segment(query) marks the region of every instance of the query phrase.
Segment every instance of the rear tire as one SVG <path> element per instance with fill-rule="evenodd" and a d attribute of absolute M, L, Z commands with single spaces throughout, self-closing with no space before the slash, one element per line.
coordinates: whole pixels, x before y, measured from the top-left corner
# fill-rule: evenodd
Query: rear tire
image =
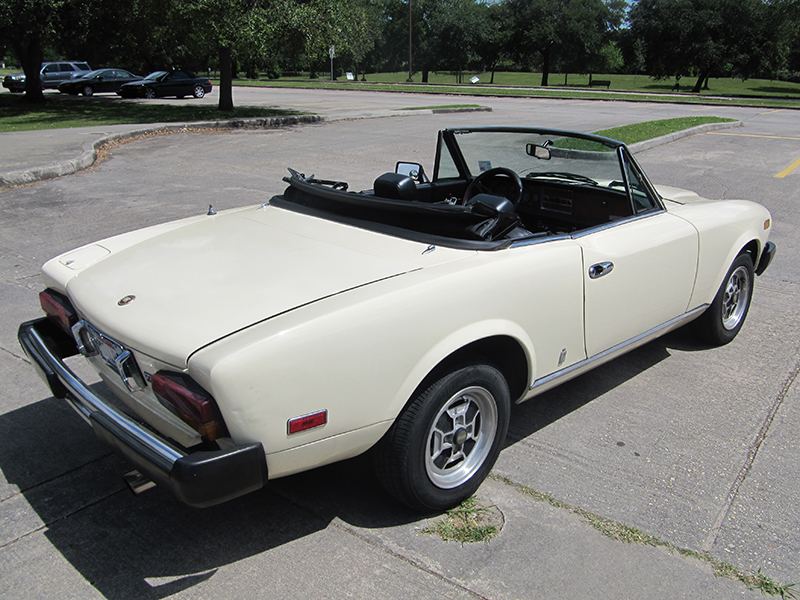
<path fill-rule="evenodd" d="M 194 97 L 199 99 L 204 97 L 205 93 L 204 87 L 200 85 L 196 85 L 194 88 L 193 93 Z"/>
<path fill-rule="evenodd" d="M 503 445 L 508 427 L 510 408 L 510 395 L 507 383 L 498 370 L 486 364 L 472 364 L 447 373 L 417 395 L 403 411 L 375 449 L 374 458 L 377 475 L 386 490 L 411 508 L 425 512 L 440 511 L 457 505 L 475 493 L 492 468 Z"/>
<path fill-rule="evenodd" d="M 731 266 L 711 305 L 696 321 L 695 331 L 702 340 L 716 346 L 724 345 L 732 341 L 737 335 L 744 323 L 749 310 L 753 291 L 754 271 L 752 259 L 749 254 L 743 253 L 738 256 Z"/>

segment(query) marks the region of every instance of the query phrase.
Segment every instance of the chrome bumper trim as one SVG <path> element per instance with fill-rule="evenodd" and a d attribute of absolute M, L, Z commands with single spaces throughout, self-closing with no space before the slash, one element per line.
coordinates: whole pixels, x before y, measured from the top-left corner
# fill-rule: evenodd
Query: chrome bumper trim
<path fill-rule="evenodd" d="M 171 490 L 178 499 L 191 506 L 207 507 L 232 499 L 263 487 L 268 478 L 266 459 L 262 444 L 258 442 L 222 450 L 205 450 L 186 452 L 176 447 L 133 420 L 90 389 L 63 361 L 64 357 L 79 354 L 75 340 L 45 318 L 21 324 L 18 333 L 19 342 L 40 376 L 48 385 L 53 395 L 66 400 L 92 427 L 99 439 L 117 451 L 155 482 Z"/>

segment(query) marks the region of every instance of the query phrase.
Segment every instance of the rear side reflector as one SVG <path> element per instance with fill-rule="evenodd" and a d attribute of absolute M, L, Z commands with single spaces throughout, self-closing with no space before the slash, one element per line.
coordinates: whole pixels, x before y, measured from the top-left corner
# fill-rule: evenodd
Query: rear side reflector
<path fill-rule="evenodd" d="M 293 434 L 322 426 L 327 423 L 327 410 L 323 410 L 315 413 L 291 419 L 288 422 L 288 434 Z"/>
<path fill-rule="evenodd" d="M 62 294 L 51 289 L 47 289 L 39 293 L 40 305 L 49 318 L 55 322 L 67 333 L 71 333 L 71 329 L 78 321 L 78 317 L 68 298 Z"/>
<path fill-rule="evenodd" d="M 195 429 L 206 439 L 213 440 L 226 435 L 225 428 L 214 399 L 201 387 L 189 378 L 177 373 L 172 373 L 161 371 L 152 376 L 151 383 L 153 392 L 166 407 L 171 409 L 185 422 Z"/>

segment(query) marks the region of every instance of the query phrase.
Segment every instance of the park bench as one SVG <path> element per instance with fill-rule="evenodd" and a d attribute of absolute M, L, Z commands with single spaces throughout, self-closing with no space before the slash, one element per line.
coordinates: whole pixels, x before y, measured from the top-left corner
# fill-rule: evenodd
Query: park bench
<path fill-rule="evenodd" d="M 611 81 L 609 80 L 593 80 L 589 82 L 589 87 L 605 86 L 608 90 L 610 87 Z"/>

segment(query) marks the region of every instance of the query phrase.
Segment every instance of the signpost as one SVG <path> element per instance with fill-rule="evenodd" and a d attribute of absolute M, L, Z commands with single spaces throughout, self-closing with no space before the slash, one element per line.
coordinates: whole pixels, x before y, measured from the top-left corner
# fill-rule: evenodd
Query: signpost
<path fill-rule="evenodd" d="M 331 81 L 335 80 L 334 75 L 334 65 L 335 51 L 335 47 L 334 45 L 330 45 L 329 49 L 329 53 L 331 64 Z"/>

